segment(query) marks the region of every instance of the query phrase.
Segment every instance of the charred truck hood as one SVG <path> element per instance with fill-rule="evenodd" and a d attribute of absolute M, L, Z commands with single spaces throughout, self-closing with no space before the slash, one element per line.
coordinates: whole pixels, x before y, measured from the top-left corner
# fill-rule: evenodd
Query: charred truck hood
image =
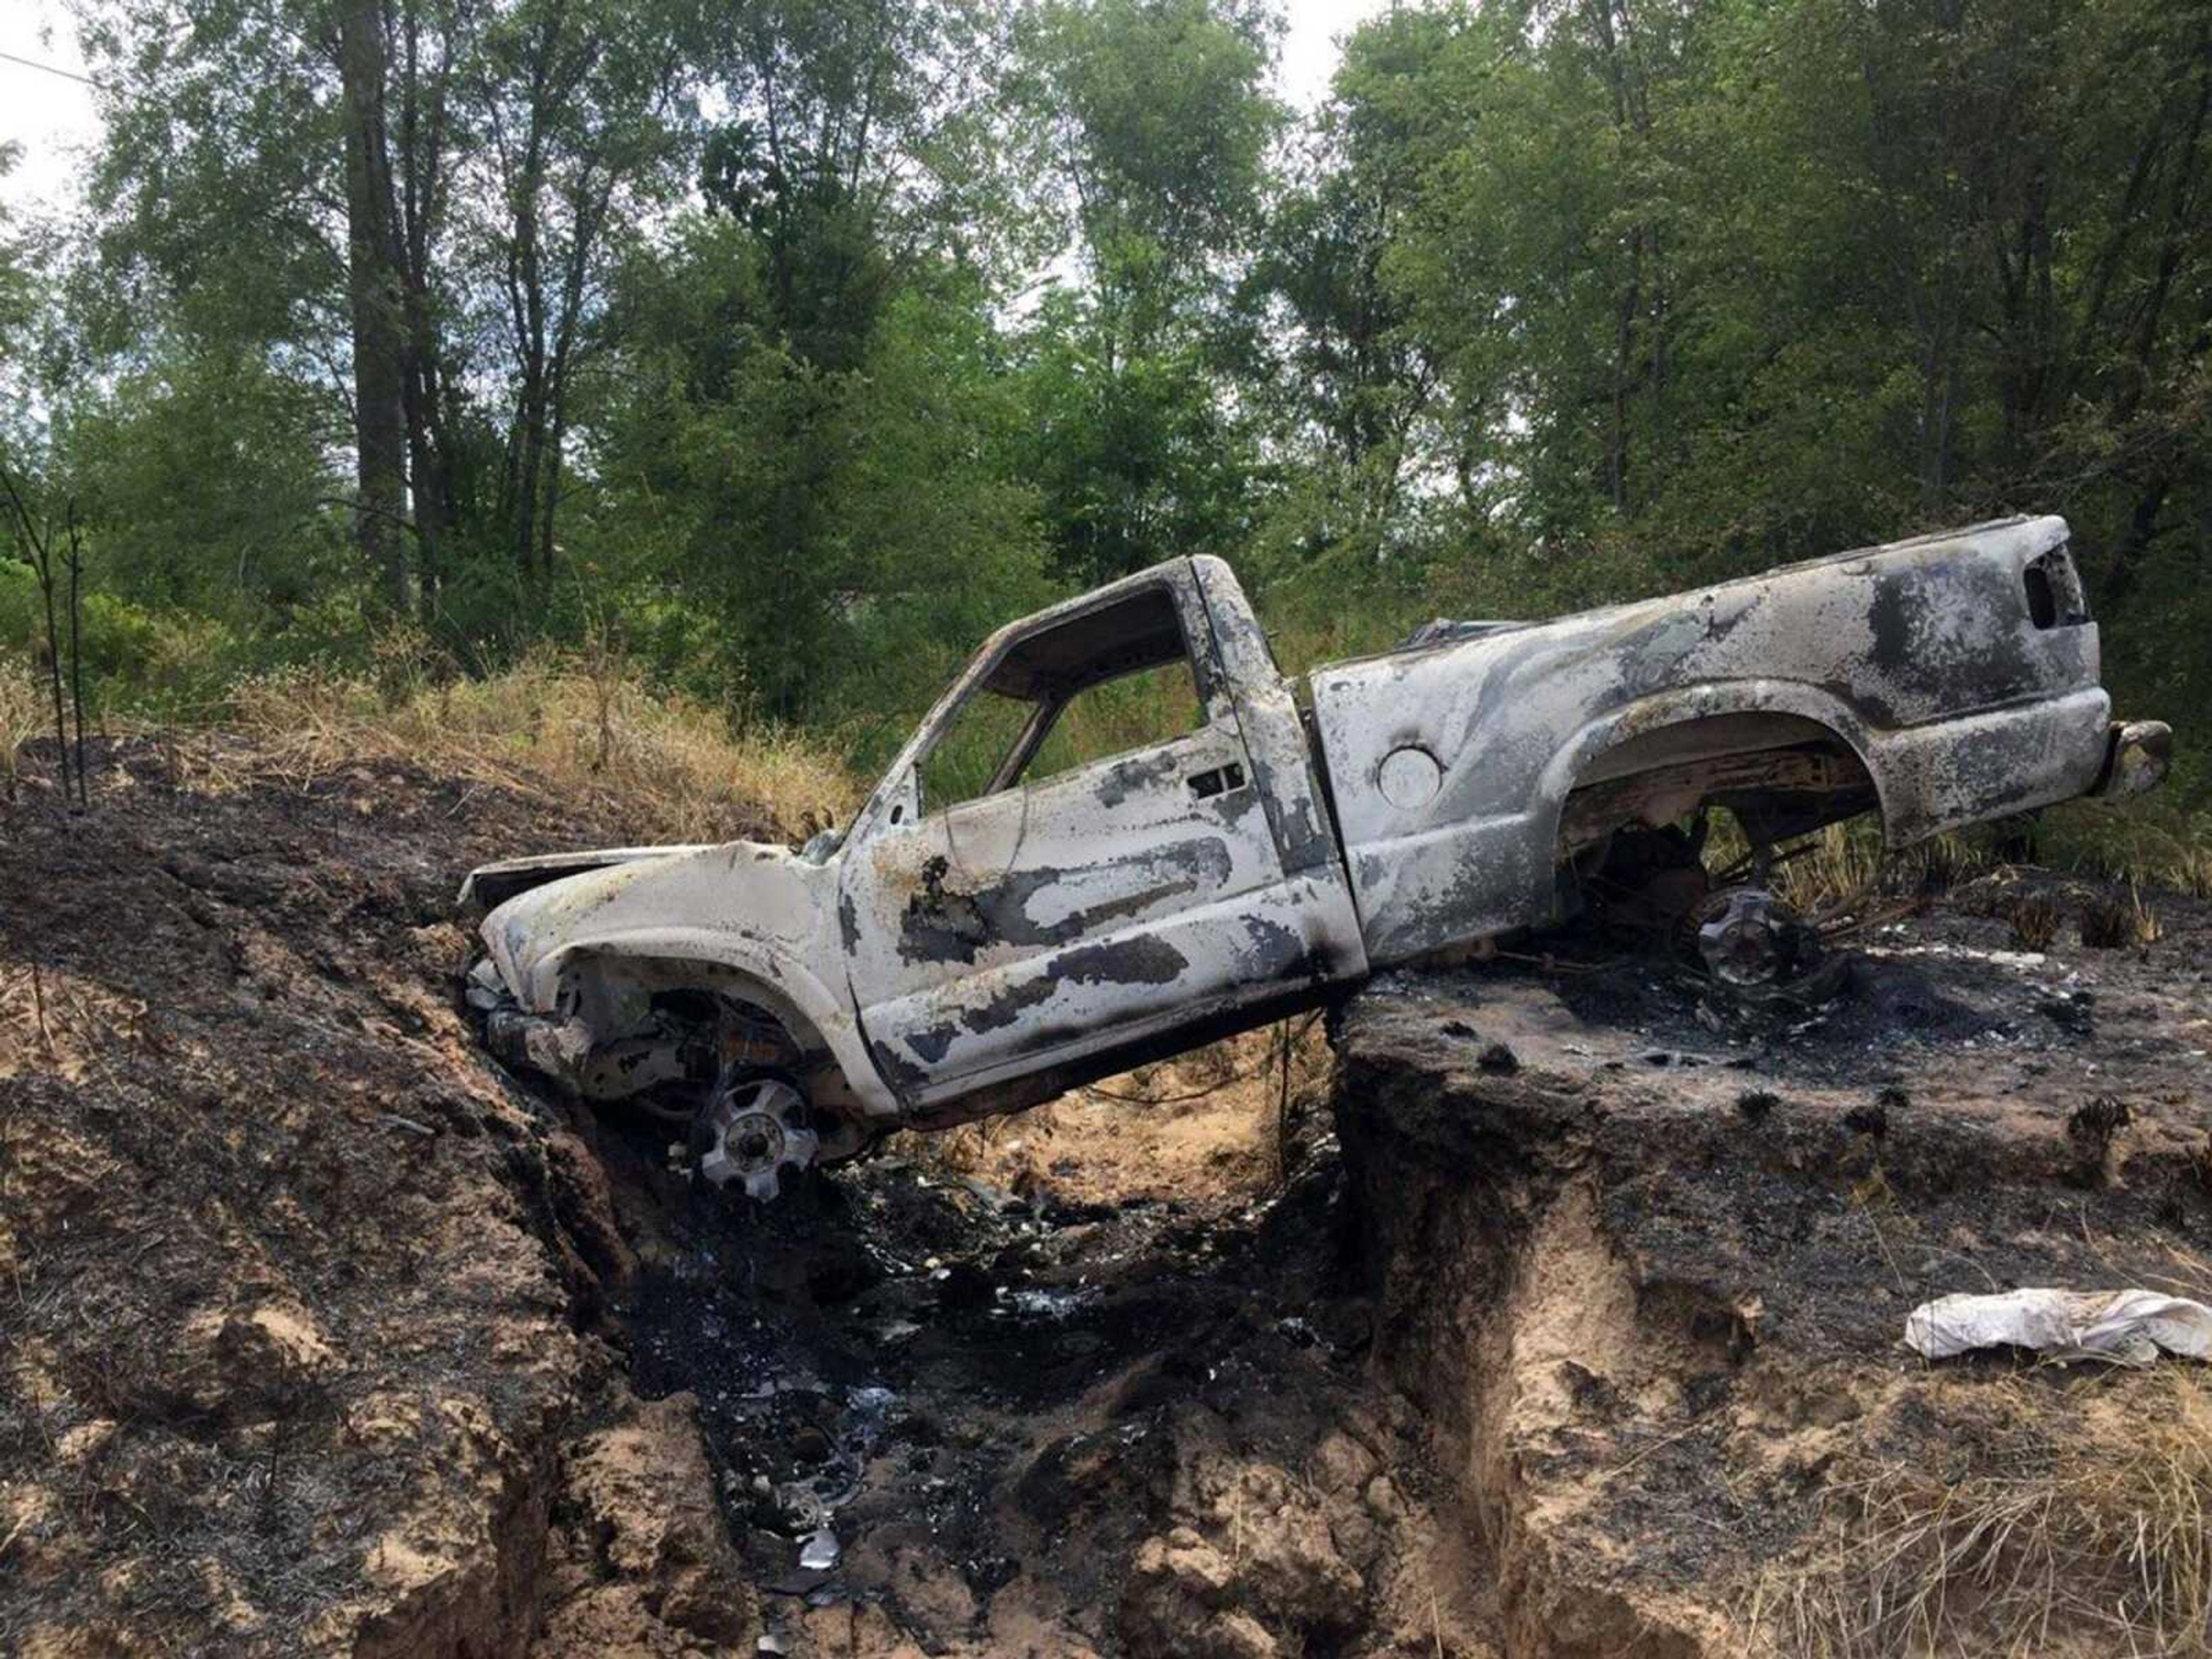
<path fill-rule="evenodd" d="M 807 954 L 828 909 L 823 898 L 835 890 L 835 866 L 812 863 L 781 847 L 741 842 L 720 845 L 623 849 L 568 857 L 578 872 L 539 883 L 496 904 L 484 919 L 481 933 L 501 979 L 520 1004 L 534 1013 L 556 1013 L 562 964 L 580 947 L 615 955 L 663 955 L 720 960 Z M 495 865 L 471 876 L 471 890 L 482 895 L 510 866 Z"/>

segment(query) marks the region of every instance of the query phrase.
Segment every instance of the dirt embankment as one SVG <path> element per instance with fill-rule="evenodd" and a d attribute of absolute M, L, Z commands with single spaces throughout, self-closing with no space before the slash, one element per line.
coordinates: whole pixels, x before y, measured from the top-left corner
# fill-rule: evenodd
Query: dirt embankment
<path fill-rule="evenodd" d="M 571 1129 L 483 1063 L 453 1006 L 452 976 L 470 948 L 452 908 L 458 868 L 518 844 L 598 837 L 547 800 L 434 778 L 398 763 L 277 773 L 252 744 L 131 743 L 102 757 L 91 813 L 67 813 L 34 759 L 15 799 L 0 803 L 0 1650 L 29 1655 L 325 1652 L 386 1656 L 520 1654 L 542 1620 L 612 1606 L 652 1651 L 746 1635 L 754 1611 L 702 1479 L 703 1453 L 680 1408 L 638 1403 L 590 1312 L 625 1255 L 597 1163 Z"/>
<path fill-rule="evenodd" d="M 2161 898 L 2165 937 L 2148 949 L 2018 951 L 2005 918 L 2029 897 L 2069 914 L 2088 895 L 2045 876 L 2004 871 L 1952 892 L 1931 912 L 1869 934 L 1842 997 L 1816 1014 L 1716 1020 L 1697 991 L 1646 965 L 1547 976 L 1508 970 L 1387 981 L 1364 993 L 1343 1018 L 1339 1110 L 1365 1271 L 1376 1297 L 1377 1371 L 1407 1390 L 1458 1494 L 1502 1610 L 1498 1638 L 1513 1655 L 1668 1656 L 1740 1652 L 2203 1652 L 2212 1595 L 2202 1566 L 2212 1467 L 2202 1376 L 2185 1364 L 2141 1377 L 1987 1357 L 1931 1369 L 1899 1346 L 1906 1312 L 1935 1296 L 2036 1285 L 2212 1291 L 2212 928 L 2203 904 Z"/>
<path fill-rule="evenodd" d="M 2026 1282 L 2201 1285 L 2209 999 L 2203 908 L 2157 900 L 2167 936 L 2144 951 L 2007 955 L 1996 887 L 1889 935 L 1847 998 L 1808 1029 L 1705 1024 L 1692 993 L 1643 970 L 1553 976 L 1498 968 L 1376 986 L 1339 1014 L 1334 1075 L 1314 1034 L 1284 1105 L 1267 1033 L 992 1128 L 895 1146 L 762 1212 L 728 1204 L 672 1175 L 659 1135 L 527 1090 L 484 1061 L 453 1005 L 469 940 L 450 909 L 458 872 L 499 852 L 623 838 L 525 792 L 447 781 L 395 762 L 288 775 L 246 745 L 120 748 L 82 819 L 32 783 L 0 821 L 0 1651 L 46 1654 L 1119 1656 L 1139 1659 L 1876 1651 L 1863 1608 L 1895 1589 L 1869 1566 L 1954 1544 L 1920 1497 L 2040 1486 L 2093 1525 L 2004 1530 L 2031 1559 L 1953 1548 L 1953 1592 L 1913 1606 L 1927 1632 L 1996 1629 L 2030 1570 L 2071 1573 L 2051 1646 L 2109 1653 L 2116 1628 L 2186 1621 L 2185 1531 L 2130 1559 L 2160 1563 L 2157 1595 L 2094 1577 L 2149 1489 L 2212 1493 L 2212 1476 L 2142 1425 L 2197 1424 L 2195 1376 L 2033 1371 L 2004 1359 L 1929 1372 L 1893 1349 L 1905 1310 L 1924 1294 Z"/>
<path fill-rule="evenodd" d="M 459 872 L 500 852 L 623 839 L 538 796 L 384 761 L 307 771 L 246 743 L 127 744 L 101 756 L 92 812 L 70 815 L 32 761 L 0 834 L 0 1651 L 33 1654 L 641 1655 L 794 1653 L 1300 1653 L 1375 1627 L 1455 1628 L 1431 1603 L 1420 1425 L 1364 1374 L 1366 1339 L 1327 1158 L 1279 1201 L 1267 1040 L 1126 1084 L 1167 1102 L 1133 1137 L 1115 1127 L 1126 1102 L 1070 1102 L 987 1136 L 898 1148 L 761 1213 L 671 1176 L 658 1134 L 528 1091 L 487 1062 L 454 1007 L 470 940 L 452 911 Z"/>

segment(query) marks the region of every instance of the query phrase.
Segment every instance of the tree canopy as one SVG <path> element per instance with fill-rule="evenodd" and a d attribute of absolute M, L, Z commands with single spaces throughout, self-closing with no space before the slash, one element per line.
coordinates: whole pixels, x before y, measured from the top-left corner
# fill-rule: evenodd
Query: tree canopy
<path fill-rule="evenodd" d="M 1297 654 L 1376 643 L 1416 615 L 1553 609 L 1654 591 L 2008 511 L 2064 513 L 2106 629 L 2108 676 L 2131 707 L 2172 714 L 2212 702 L 2212 13 L 2160 0 L 1525 0 L 1398 6 L 1351 32 L 1328 95 L 1296 109 L 1275 79 L 1282 19 L 1259 0 L 75 0 L 106 123 L 82 222 L 0 217 L 0 354 L 15 409 L 0 438 L 46 493 L 79 503 L 106 615 L 198 642 L 118 670 L 138 690 L 316 655 L 363 655 L 403 623 L 471 672 L 547 641 L 614 640 L 665 681 L 750 717 L 825 723 L 878 754 L 990 625 L 1042 599 L 1182 553 L 1231 558 Z M 22 583 L 0 557 L 0 638 L 26 629 Z"/>

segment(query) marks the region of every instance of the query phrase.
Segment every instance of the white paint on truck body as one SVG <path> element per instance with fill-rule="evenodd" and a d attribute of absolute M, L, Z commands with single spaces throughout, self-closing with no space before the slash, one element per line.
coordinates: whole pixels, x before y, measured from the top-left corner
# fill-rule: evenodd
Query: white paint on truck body
<path fill-rule="evenodd" d="M 2080 616 L 2039 628 L 2030 612 L 2026 569 L 2064 547 L 2063 520 L 2014 520 L 1838 556 L 1706 589 L 1322 668 L 1310 677 L 1318 742 L 1327 760 L 1370 960 L 1378 966 L 1553 916 L 1559 822 L 1565 798 L 1607 749 L 1636 737 L 1729 714 L 1781 714 L 1818 725 L 1846 745 L 1873 779 L 1890 841 L 1902 845 L 1950 826 L 2077 796 L 2095 783 L 2105 761 L 2110 704 L 2100 686 L 2096 625 Z M 1389 755 L 1411 745 L 1436 757 L 1444 772 L 1440 787 L 1412 807 L 1392 805 L 1380 773 Z"/>

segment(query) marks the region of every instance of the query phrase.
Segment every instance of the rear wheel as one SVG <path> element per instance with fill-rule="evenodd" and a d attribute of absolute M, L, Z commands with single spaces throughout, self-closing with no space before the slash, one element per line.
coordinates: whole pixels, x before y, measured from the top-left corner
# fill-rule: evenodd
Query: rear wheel
<path fill-rule="evenodd" d="M 1632 824 L 1614 833 L 1583 878 L 1585 908 L 1602 929 L 1642 939 L 1692 968 L 1739 1000 L 1756 1001 L 1772 997 L 1820 1000 L 1833 991 L 1843 972 L 1844 959 L 1826 951 L 1819 932 L 1776 896 L 1767 885 L 1771 867 L 1781 860 L 1762 822 L 1736 815 L 1752 846 L 1744 859 L 1717 878 L 1704 864 L 1709 811 L 1700 804 L 1686 826 Z"/>

